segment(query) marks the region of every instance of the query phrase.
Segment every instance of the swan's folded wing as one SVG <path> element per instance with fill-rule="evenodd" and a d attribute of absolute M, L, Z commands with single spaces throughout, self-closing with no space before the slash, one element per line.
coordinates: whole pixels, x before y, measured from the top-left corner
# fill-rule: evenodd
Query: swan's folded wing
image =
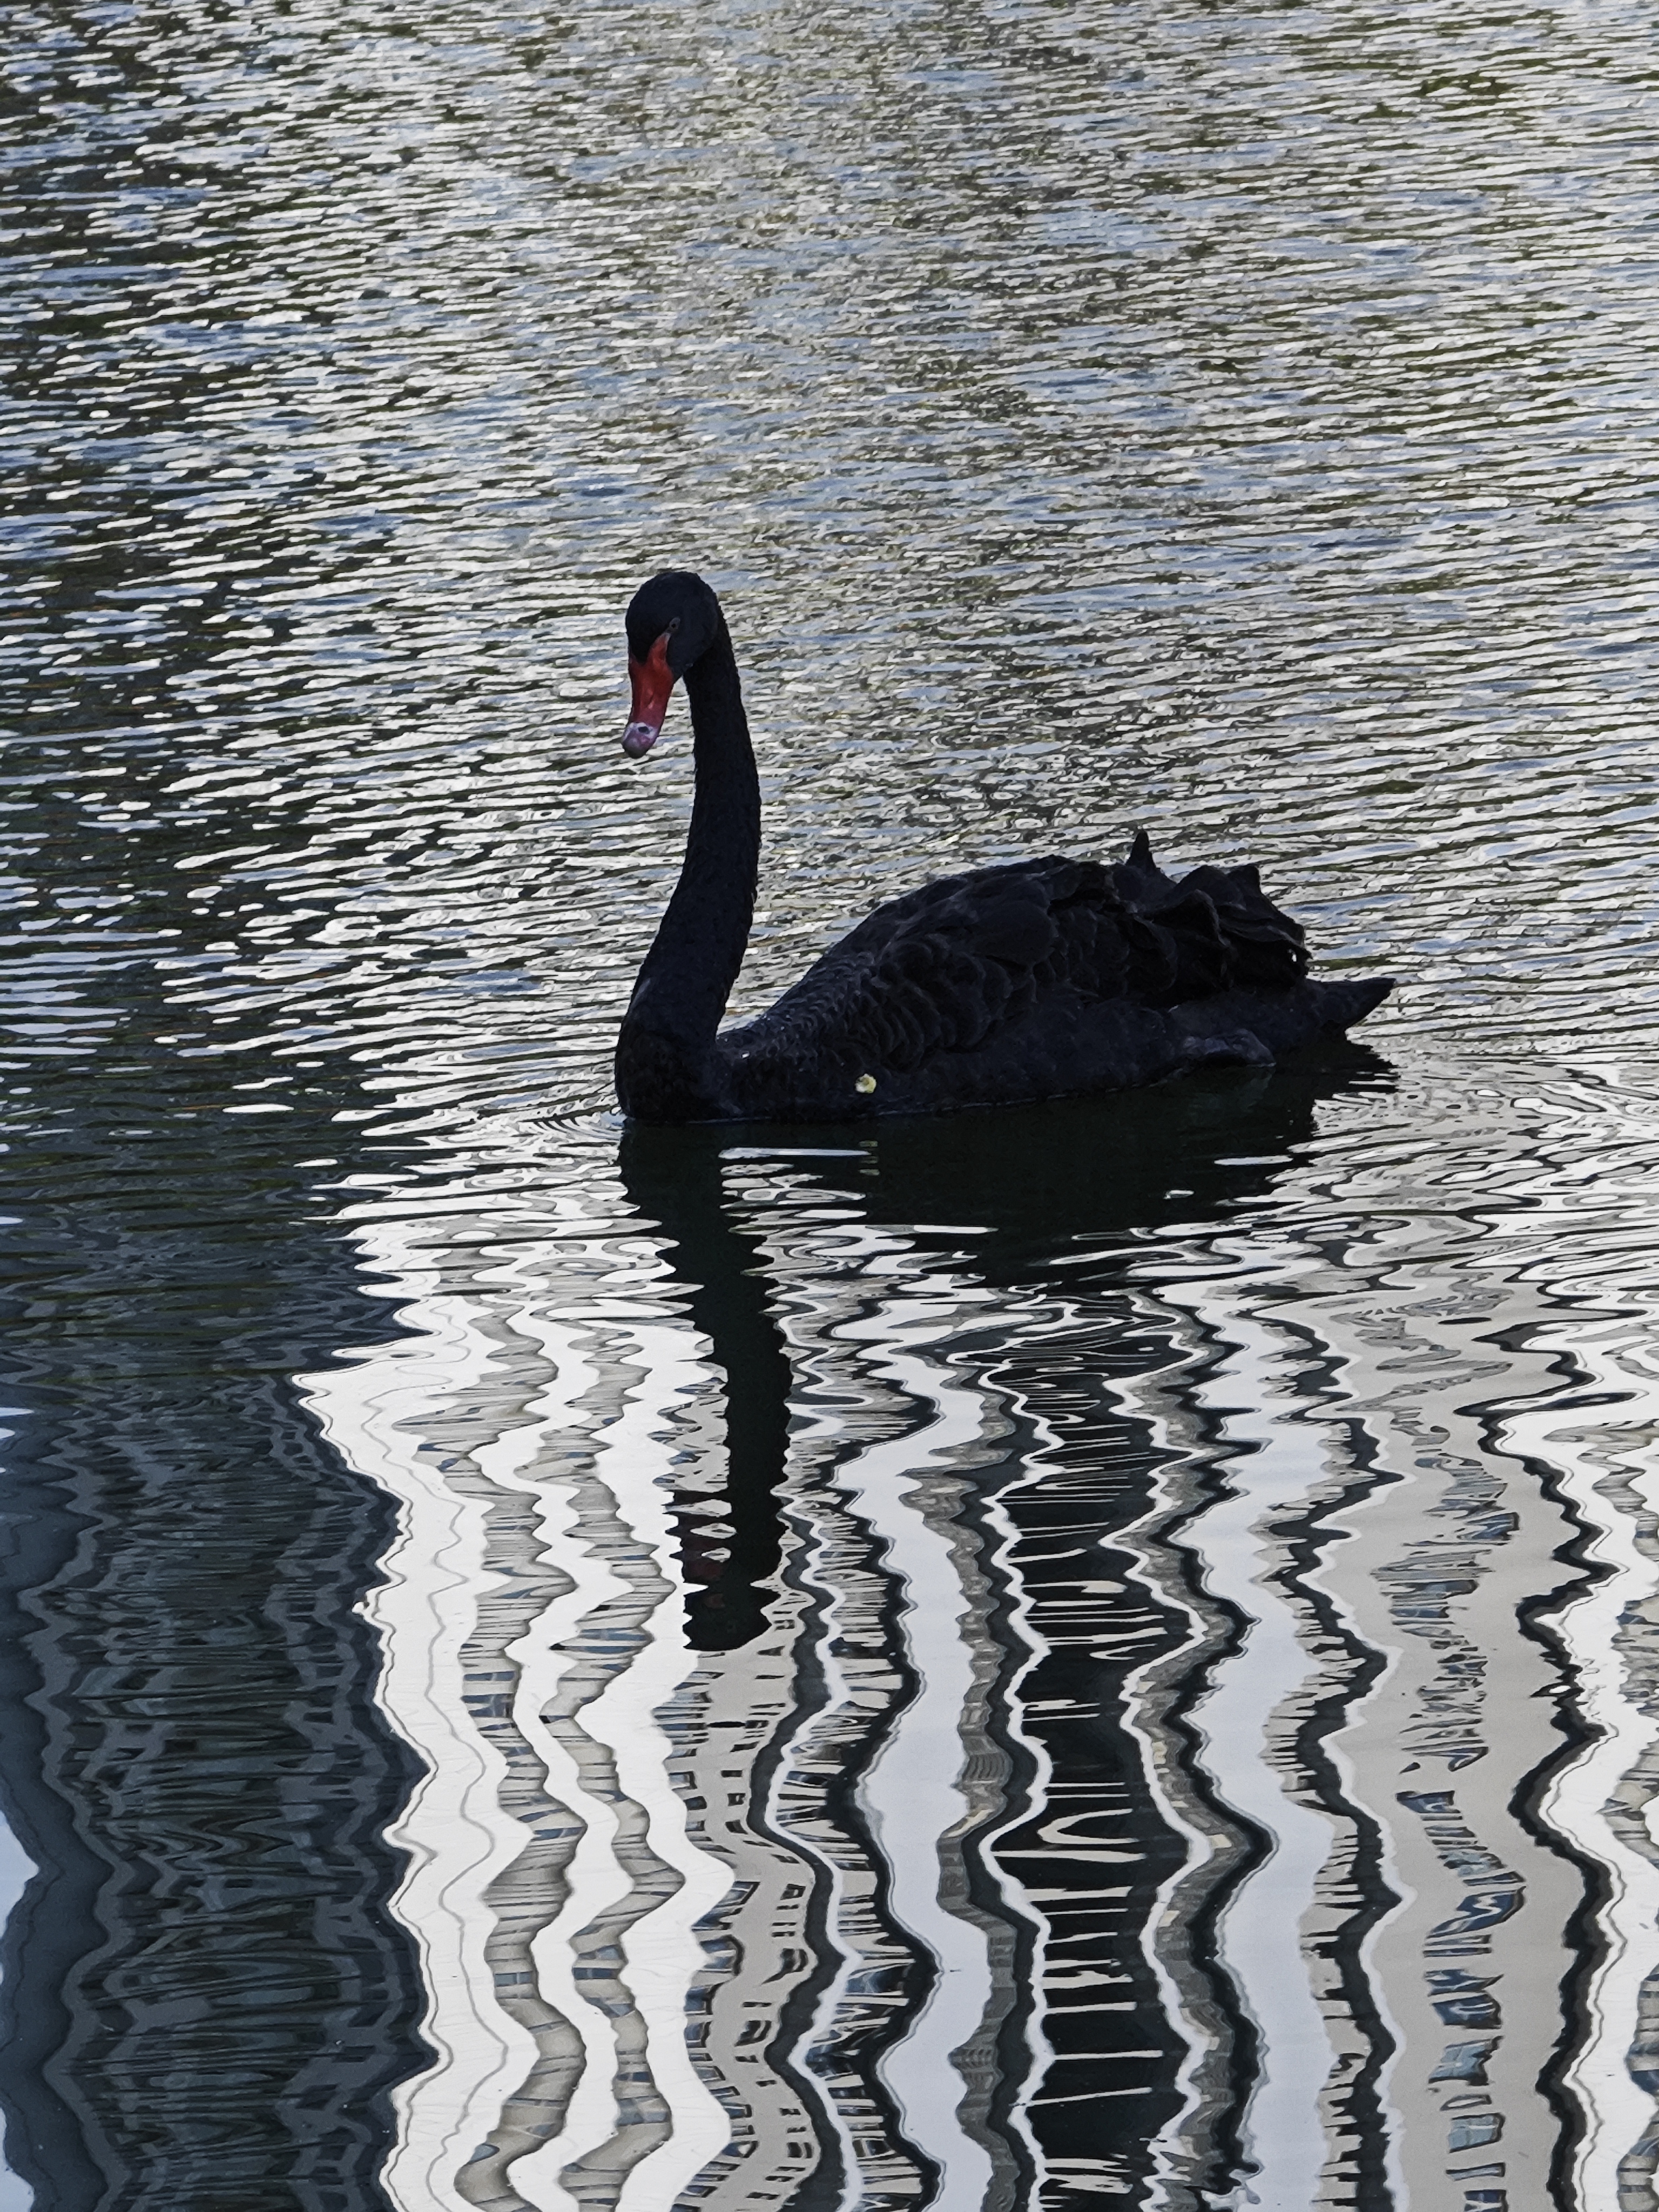
<path fill-rule="evenodd" d="M 1066 858 L 1032 860 L 938 880 L 877 910 L 829 951 L 745 1035 L 780 1052 L 841 1048 L 865 1065 L 908 1072 L 939 1053 L 975 1051 L 1002 1028 L 1036 1012 L 1045 1001 L 1089 1002 L 1122 999 L 1166 1007 L 1240 985 L 1291 985 L 1307 968 L 1300 927 L 1264 897 L 1253 870 L 1199 869 L 1177 883 L 1158 870 L 1143 836 L 1119 866 Z"/>
<path fill-rule="evenodd" d="M 896 1070 L 910 1069 L 939 1052 L 970 1050 L 1000 1024 L 1036 1002 L 1035 974 L 1056 942 L 1056 927 L 1028 864 L 937 880 L 873 912 L 824 955 L 747 1033 L 757 1043 L 786 1052 L 840 1047 L 861 1061 Z"/>

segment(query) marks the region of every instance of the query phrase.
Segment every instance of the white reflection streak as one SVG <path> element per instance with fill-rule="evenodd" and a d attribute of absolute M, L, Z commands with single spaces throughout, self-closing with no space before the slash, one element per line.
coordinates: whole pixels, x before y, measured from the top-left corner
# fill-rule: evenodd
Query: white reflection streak
<path fill-rule="evenodd" d="M 682 1878 L 673 1895 L 635 1922 L 621 1939 L 627 1984 L 646 2026 L 647 2065 L 671 2115 L 672 2134 L 629 2172 L 618 2200 L 618 2212 L 661 2212 L 728 2143 L 731 2123 L 694 2068 L 685 2033 L 685 1996 L 706 1963 L 695 1924 L 726 1894 L 732 1879 L 725 1865 L 690 1842 L 684 1807 L 666 1778 L 672 1747 L 654 1714 L 698 1662 L 685 1635 L 684 1592 L 675 1554 L 664 1478 L 678 1445 L 659 1435 L 670 1400 L 696 1389 L 706 1376 L 685 1330 L 629 1324 L 647 1382 L 631 1395 L 622 1417 L 603 1432 L 599 1471 L 639 1542 L 651 1550 L 668 1589 L 643 1627 L 644 1647 L 580 1714 L 583 1730 L 614 1753 L 619 1790 L 646 1810 L 647 1848 Z M 576 2139 L 567 2130 L 512 2166 L 514 2185 L 545 2212 L 578 2203 L 557 2179 L 559 2171 L 605 2139 L 605 2133 Z M 619 1875 L 620 1887 L 590 1893 L 582 1921 L 573 1917 L 578 1894 L 534 1948 L 538 1966 L 551 1966 L 558 1980 L 568 1977 L 568 1937 L 631 1886 Z M 580 1796 L 574 1803 L 585 1817 L 590 1800 Z"/>
<path fill-rule="evenodd" d="M 1329 1818 L 1294 1800 L 1263 1753 L 1273 1714 L 1318 1669 L 1297 1635 L 1297 1618 L 1262 1571 L 1277 1561 L 1273 1547 L 1256 1533 L 1262 1515 L 1304 1498 L 1323 1474 L 1316 1437 L 1297 1422 L 1274 1420 L 1270 1408 L 1279 1351 L 1267 1331 L 1231 1308 L 1215 1312 L 1214 1285 L 1165 1288 L 1162 1295 L 1192 1310 L 1229 1340 L 1224 1365 L 1188 1384 L 1189 1397 L 1212 1408 L 1229 1442 L 1254 1447 L 1226 1462 L 1230 1492 L 1188 1524 L 1182 1537 L 1202 1562 L 1206 1588 L 1249 1619 L 1242 1651 L 1223 1662 L 1192 1717 L 1204 1733 L 1203 1759 L 1224 1799 L 1269 1837 L 1269 1852 L 1227 1905 L 1219 1926 L 1221 1956 L 1261 2036 L 1258 2072 L 1244 2118 L 1243 2137 L 1260 2169 L 1242 2191 L 1243 2201 L 1278 2212 L 1304 2212 L 1317 2201 L 1328 2145 L 1318 2100 L 1337 2059 L 1310 1984 L 1299 1935 L 1335 1834 Z M 1250 1291 L 1260 1292 L 1261 1277 L 1250 1276 Z"/>
<path fill-rule="evenodd" d="M 1659 1735 L 1659 1720 L 1632 1694 L 1617 1638 L 1623 1620 L 1659 1589 L 1659 1566 L 1639 1543 L 1637 1522 L 1596 1493 L 1619 1450 L 1619 1430 L 1651 1431 L 1659 1420 L 1659 1380 L 1635 1370 L 1653 1356 L 1651 1346 L 1630 1340 L 1628 1321 L 1620 1325 L 1623 1342 L 1598 1343 L 1577 1328 L 1541 1334 L 1540 1349 L 1557 1348 L 1589 1376 L 1568 1413 L 1547 1405 L 1510 1414 L 1502 1424 L 1505 1447 L 1559 1469 L 1566 1492 L 1594 1533 L 1585 1547 L 1590 1559 L 1614 1570 L 1564 1608 L 1556 1625 L 1576 1670 L 1578 1702 L 1584 1718 L 1599 1733 L 1553 1779 L 1540 1804 L 1542 1817 L 1605 1867 L 1609 1893 L 1595 1916 L 1600 1955 L 1585 1994 L 1589 2033 L 1566 2075 L 1583 2108 L 1586 2127 L 1574 2160 L 1577 2203 L 1589 2212 L 1620 2203 L 1620 2164 L 1653 2128 L 1654 2098 L 1632 2078 L 1628 2063 L 1638 2032 L 1639 1992 L 1655 1962 L 1655 1929 L 1659 1922 L 1659 1866 L 1619 1837 L 1607 1814 L 1621 1784 Z M 1649 1512 L 1659 1513 L 1659 1469 L 1626 1464 L 1625 1477 Z M 1659 1800 L 1645 1807 L 1645 1826 L 1659 1848 Z"/>
<path fill-rule="evenodd" d="M 995 1561 L 1006 1577 L 1005 1603 L 1009 1638 L 1024 1645 L 1026 1656 L 1008 1682 L 1004 1723 L 1007 1741 L 1023 1749 L 1032 1769 L 1024 1805 L 985 1838 L 985 1862 L 1012 1911 L 1034 1928 L 1030 2014 L 1024 2032 L 1029 2067 L 1009 2116 L 1008 2126 L 1020 2134 L 1035 2174 L 1029 2202 L 1038 2204 L 1047 2179 L 1046 2159 L 1031 2124 L 1031 2108 L 1055 2054 L 1046 2030 L 1048 1973 L 1052 1921 L 1033 1898 L 1026 1883 L 996 1858 L 996 1845 L 1048 1805 L 1054 1763 L 1045 1741 L 1024 1727 L 1025 1685 L 1054 1649 L 1036 1625 L 1030 1596 L 1013 1555 L 1024 1540 L 1006 1503 L 1016 1490 L 1041 1486 L 1049 1474 L 1045 1454 L 1057 1441 L 1053 1427 L 1027 1401 L 1021 1408 L 1031 1425 L 1036 1462 L 1024 1477 L 1008 1484 L 985 1512 L 986 1524 L 1003 1538 Z"/>
<path fill-rule="evenodd" d="M 859 1959 L 855 1948 L 842 1935 L 847 1881 L 835 1853 L 824 1850 L 793 1826 L 788 1808 L 789 1762 L 779 1761 L 767 1799 L 767 1820 L 775 1832 L 789 1835 L 796 1848 L 826 1872 L 828 1888 L 824 1926 L 839 1962 L 820 1993 L 804 2044 L 809 2054 L 831 2041 L 836 2019 Z M 819 1729 L 853 1703 L 853 1690 L 839 1656 L 847 1607 L 846 1594 L 815 1558 L 803 1571 L 803 1583 L 824 1594 L 821 1626 L 816 1642 L 824 1683 L 824 1703 L 815 1720 Z M 827 2094 L 822 2100 L 822 2111 L 837 2139 L 846 2184 L 838 2212 L 856 2212 L 862 2197 L 855 2139 L 837 2098 Z M 833 1430 L 838 1423 L 821 1418 L 814 1426 Z"/>
<path fill-rule="evenodd" d="M 428 1997 L 423 2028 L 440 2061 L 394 2093 L 399 2130 L 383 2179 L 398 2212 L 464 2212 L 453 2175 L 489 2135 L 537 2057 L 533 2039 L 496 2004 L 485 1946 L 495 1923 L 488 1889 L 525 1846 L 524 1831 L 499 1809 L 505 1762 L 474 1727 L 466 1705 L 462 1651 L 475 1624 L 486 1563 L 484 1506 L 451 1490 L 419 1441 L 421 1430 L 499 1364 L 503 1352 L 459 1296 L 431 1296 L 434 1278 L 409 1264 L 382 1231 L 372 1259 L 410 1295 L 398 1316 L 423 1340 L 380 1348 L 360 1365 L 303 1378 L 325 1431 L 345 1460 L 399 1499 L 399 1534 L 384 1564 L 387 1582 L 364 1602 L 386 1649 L 380 1693 L 387 1716 L 430 1765 L 388 1838 L 412 1860 L 392 1905 L 418 1944 Z M 580 1712 L 583 1732 L 613 1752 L 620 1791 L 646 1812 L 647 1847 L 680 1877 L 673 1894 L 634 1923 L 622 1939 L 625 1979 L 646 2027 L 647 2063 L 673 2131 L 629 2174 L 617 2212 L 659 2212 L 727 2145 L 731 2124 L 694 2067 L 685 2035 L 685 1993 L 706 1962 L 694 1925 L 730 1887 L 728 1870 L 689 1841 L 684 1807 L 667 1779 L 668 1740 L 653 1714 L 697 1663 L 688 1641 L 662 1476 L 673 1448 L 657 1434 L 666 1410 L 703 1379 L 685 1331 L 630 1322 L 643 1378 L 617 1420 L 593 1439 L 596 1468 L 636 1540 L 651 1552 L 667 1592 L 647 1625 L 645 1647 Z M 557 1648 L 599 1605 L 629 1589 L 576 1534 L 573 1504 L 562 1486 L 528 1474 L 594 1374 L 559 1322 L 521 1310 L 510 1322 L 556 1365 L 556 1377 L 511 1431 L 477 1447 L 474 1461 L 491 1481 L 537 1498 L 539 1534 L 576 1583 L 512 1649 L 520 1668 L 514 1722 L 547 1770 L 548 1785 L 584 1823 L 562 1910 L 532 1945 L 542 1995 L 572 2022 L 583 2040 L 585 2067 L 558 2136 L 513 2166 L 513 2184 L 541 2212 L 573 2206 L 560 2172 L 616 2132 L 615 2030 L 574 1982 L 569 1939 L 634 1887 L 613 1852 L 617 1811 L 589 1796 L 574 1760 L 541 1718 L 569 1657 Z"/>
<path fill-rule="evenodd" d="M 1141 1932 L 1141 1953 L 1161 1994 L 1163 2019 L 1187 2044 L 1173 2085 L 1182 2101 L 1150 2144 L 1153 2167 L 1148 2181 L 1147 2212 L 1161 2212 L 1176 2202 L 1186 2203 L 1188 2125 L 1203 2101 L 1197 2076 L 1213 2037 L 1189 2016 L 1183 1995 L 1165 1959 L 1160 1934 L 1176 1909 L 1176 1896 L 1214 1856 L 1213 1847 L 1166 1787 L 1151 1714 L 1160 1707 L 1170 1658 L 1166 1654 L 1127 1673 L 1122 1691 L 1124 1733 L 1140 1747 L 1140 1772 L 1152 1805 L 1184 1847 L 1184 1857 L 1160 1882 Z M 1138 1385 L 1126 1381 L 1118 1386 L 1122 1403 L 1146 1420 L 1151 1443 L 1161 1459 L 1144 1515 L 1120 1533 L 1119 1540 L 1128 1549 L 1145 1529 L 1159 1527 L 1177 1503 L 1188 1480 L 1188 1461 L 1157 1402 L 1157 1387 L 1167 1379 L 1168 1370 L 1159 1370 Z M 1171 1577 L 1145 1571 L 1134 1576 L 1153 1604 L 1185 1619 L 1185 1648 L 1195 1647 L 1203 1633 L 1199 1616 Z"/>
<path fill-rule="evenodd" d="M 466 2212 L 452 2176 L 489 2134 L 505 2099 L 530 2070 L 537 2054 L 533 2039 L 495 2003 L 486 1947 L 493 1923 L 485 1893 L 521 1849 L 522 1837 L 498 1810 L 504 1762 L 473 1727 L 465 1703 L 462 1653 L 473 1624 L 487 1539 L 483 1505 L 450 1489 L 417 1437 L 423 1419 L 442 1412 L 484 1373 L 495 1348 L 472 1328 L 460 1300 L 432 1294 L 436 1277 L 382 1248 L 373 1264 L 398 1276 L 399 1318 L 421 1337 L 376 1349 L 359 1364 L 298 1378 L 327 1437 L 348 1464 L 399 1500 L 398 1534 L 383 1564 L 386 1581 L 363 1605 L 385 1651 L 380 1696 L 390 1720 L 428 1763 L 402 1819 L 388 1830 L 388 1840 L 410 1854 L 410 1867 L 391 1904 L 416 1942 L 428 2000 L 422 2030 L 438 2051 L 437 2064 L 394 2092 L 398 2135 L 384 2173 L 385 2188 L 399 2212 Z"/>
<path fill-rule="evenodd" d="M 514 1330 L 538 1343 L 559 1374 L 558 1403 L 546 1393 L 535 1407 L 544 1421 L 511 1431 L 479 1458 L 494 1480 L 535 1495 L 539 1507 L 537 1534 L 574 1582 L 505 1653 L 519 1669 L 514 1704 L 514 1725 L 544 1768 L 548 1794 L 579 1814 L 583 1831 L 566 1870 L 567 1898 L 556 1917 L 532 1941 L 539 1993 L 572 2023 L 583 2044 L 583 2071 L 568 2105 L 557 2144 L 562 2166 L 605 2142 L 615 2130 L 617 2037 L 608 2016 L 586 2000 L 576 1982 L 570 1939 L 632 1887 L 611 1850 L 620 1821 L 615 1808 L 589 1796 L 577 1763 L 543 1718 L 570 1660 L 560 1644 L 611 1599 L 625 1599 L 630 1588 L 594 1547 L 579 1541 L 575 1508 L 567 1491 L 521 1475 L 544 1443 L 545 1424 L 576 1401 L 595 1379 L 593 1370 L 563 1341 L 566 1334 L 524 1310 L 512 1316 Z M 532 2160 L 520 2160 L 514 2169 L 514 2185 L 538 2207 L 569 2201 L 556 2179 L 539 2196 L 528 2179 Z"/>
<path fill-rule="evenodd" d="M 967 1604 L 949 1539 L 918 1510 L 914 1488 L 981 1435 L 981 1401 L 920 1354 L 921 1346 L 951 1329 L 943 1308 L 907 1301 L 899 1314 L 890 1308 L 842 1332 L 850 1338 L 877 1338 L 887 1350 L 871 1366 L 935 1414 L 923 1432 L 869 1444 L 836 1470 L 836 1485 L 885 1547 L 885 1563 L 905 1586 L 900 1632 L 919 1684 L 859 1792 L 890 1872 L 893 1916 L 933 1954 L 938 1976 L 921 2009 L 880 2063 L 879 2074 L 896 2098 L 909 2138 L 941 2171 L 933 2212 L 979 2212 L 993 2178 L 991 2158 L 957 2118 L 966 2086 L 950 2057 L 978 2027 L 992 1994 L 990 1964 L 983 1931 L 941 1905 L 939 1843 L 969 1811 L 960 1784 L 963 1757 L 960 1719 L 973 1687 L 971 1656 L 958 1626 Z"/>

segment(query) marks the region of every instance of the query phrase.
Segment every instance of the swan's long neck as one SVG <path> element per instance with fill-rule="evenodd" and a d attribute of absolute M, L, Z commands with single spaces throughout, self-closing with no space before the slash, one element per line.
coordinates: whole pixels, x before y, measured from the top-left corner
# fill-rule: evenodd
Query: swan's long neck
<path fill-rule="evenodd" d="M 621 1030 L 617 1058 L 617 1088 L 624 1110 L 647 1120 L 692 1118 L 717 1111 L 711 1066 L 716 1030 L 743 958 L 752 916 L 760 843 L 758 783 L 733 650 L 722 620 L 716 639 L 685 674 L 685 689 L 693 725 L 696 790 L 690 829 L 679 880 L 638 977 Z"/>

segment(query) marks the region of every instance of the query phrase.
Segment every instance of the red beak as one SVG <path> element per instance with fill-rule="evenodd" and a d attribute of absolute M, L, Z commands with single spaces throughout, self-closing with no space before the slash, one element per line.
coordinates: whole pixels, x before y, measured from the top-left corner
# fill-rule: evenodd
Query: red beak
<path fill-rule="evenodd" d="M 660 733 L 675 678 L 668 665 L 667 650 L 672 632 L 665 631 L 656 639 L 644 661 L 629 658 L 632 696 L 629 720 L 622 738 L 623 749 L 633 758 L 643 757 Z"/>

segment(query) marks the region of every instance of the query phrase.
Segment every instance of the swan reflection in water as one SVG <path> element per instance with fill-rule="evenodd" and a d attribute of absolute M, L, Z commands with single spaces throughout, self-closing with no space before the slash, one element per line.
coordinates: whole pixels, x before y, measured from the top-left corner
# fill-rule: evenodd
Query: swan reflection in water
<path fill-rule="evenodd" d="M 1215 1073 L 1152 1092 L 847 1128 L 629 1127 L 620 1157 L 629 1200 L 666 1241 L 665 1255 L 725 1386 L 726 1455 L 704 1455 L 674 1498 L 691 1645 L 735 1657 L 780 1620 L 793 1688 L 743 1762 L 725 1755 L 714 1801 L 747 1808 L 720 1837 L 738 1892 L 768 1903 L 734 1937 L 735 1971 L 710 1996 L 706 2061 L 741 2086 L 747 2138 L 708 2202 L 832 2205 L 926 2194 L 961 2207 L 1092 2201 L 1183 2172 L 1189 2187 L 1224 2188 L 1241 2161 L 1239 2112 L 1255 2032 L 1217 1954 L 1218 1915 L 1271 1840 L 1224 1806 L 1177 1717 L 1239 1626 L 1206 1598 L 1171 1537 L 1206 1489 L 1159 1504 L 1160 1474 L 1176 1455 L 1117 1386 L 1190 1356 L 1154 1323 L 1134 1283 L 1163 1226 L 1228 1218 L 1312 1135 L 1320 1099 L 1389 1078 L 1370 1051 L 1336 1039 L 1274 1073 Z M 1170 1662 L 1170 1741 L 1152 1756 L 1125 1685 Z M 1161 1957 L 1152 1922 L 1192 1854 L 1195 1819 L 1208 1864 Z M 1173 1601 L 1139 1574 L 1149 1516 L 1167 1551 Z M 705 1741 L 736 1739 L 717 1689 L 704 1711 Z M 1352 1955 L 1376 1914 L 1370 1899 L 1340 1939 Z M 1355 2102 L 1376 2134 L 1375 2066 Z M 726 1679 L 734 1698 L 754 1694 L 740 1664 Z M 1192 2022 L 1211 2045 L 1194 2065 Z M 1179 2123 L 1179 2154 L 1156 2146 Z"/>
<path fill-rule="evenodd" d="M 1356 1083 L 1386 1082 L 1388 1065 L 1367 1048 L 1334 1037 L 1274 1074 L 1197 1076 L 1152 1091 L 942 1116 L 893 1116 L 851 1133 L 845 1126 L 629 1125 L 622 1140 L 619 1171 L 629 1202 L 667 1238 L 665 1255 L 726 1384 L 727 1540 L 711 1547 L 694 1513 L 683 1538 L 692 1642 L 699 1649 L 727 1648 L 748 1641 L 763 1625 L 764 1584 L 780 1559 L 779 1491 L 787 1449 L 791 1365 L 763 1258 L 769 1206 L 746 1208 L 728 1192 L 728 1166 L 744 1161 L 787 1163 L 792 1185 L 939 1249 L 983 1285 L 1041 1290 L 1061 1267 L 1067 1292 L 1116 1278 L 1139 1256 L 1133 1237 L 1168 1224 L 1212 1219 L 1271 1184 L 1273 1171 L 1314 1134 L 1316 1102 Z"/>

